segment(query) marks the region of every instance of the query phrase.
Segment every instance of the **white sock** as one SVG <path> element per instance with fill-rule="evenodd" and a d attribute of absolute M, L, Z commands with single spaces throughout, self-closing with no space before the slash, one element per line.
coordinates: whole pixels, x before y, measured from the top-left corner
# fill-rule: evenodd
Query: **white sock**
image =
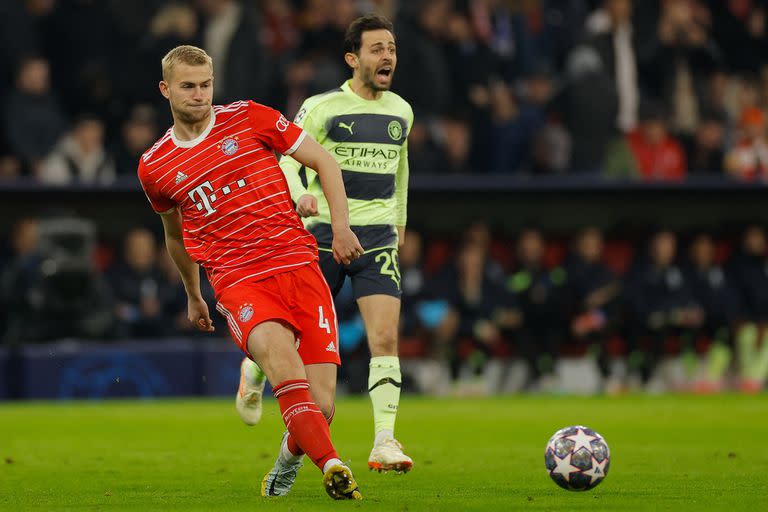
<path fill-rule="evenodd" d="M 374 446 L 378 446 L 385 441 L 394 438 L 393 431 L 388 429 L 384 429 L 376 432 L 374 442 Z"/>
<path fill-rule="evenodd" d="M 325 473 L 332 467 L 336 465 L 344 465 L 342 461 L 337 458 L 333 458 L 328 460 L 325 464 L 323 468 L 323 473 Z"/>
<path fill-rule="evenodd" d="M 278 457 L 280 462 L 285 465 L 292 465 L 297 463 L 301 461 L 304 455 L 294 455 L 288 448 L 287 444 L 287 440 L 288 436 L 285 436 L 280 448 L 279 457 Z"/>

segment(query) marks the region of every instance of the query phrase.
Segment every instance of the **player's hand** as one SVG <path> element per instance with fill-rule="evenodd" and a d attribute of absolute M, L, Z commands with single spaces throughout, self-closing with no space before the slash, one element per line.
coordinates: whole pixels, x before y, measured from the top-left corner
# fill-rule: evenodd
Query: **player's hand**
<path fill-rule="evenodd" d="M 319 214 L 318 210 L 318 206 L 317 199 L 314 195 L 310 194 L 304 194 L 298 199 L 296 209 L 297 212 L 302 218 L 312 216 L 316 216 Z"/>
<path fill-rule="evenodd" d="M 205 332 L 214 332 L 215 330 L 212 320 L 210 316 L 208 307 L 205 301 L 200 297 L 188 299 L 188 320 L 199 330 Z"/>
<path fill-rule="evenodd" d="M 334 230 L 332 246 L 333 257 L 336 262 L 347 265 L 364 254 L 364 251 L 357 237 L 348 226 L 338 231 Z"/>

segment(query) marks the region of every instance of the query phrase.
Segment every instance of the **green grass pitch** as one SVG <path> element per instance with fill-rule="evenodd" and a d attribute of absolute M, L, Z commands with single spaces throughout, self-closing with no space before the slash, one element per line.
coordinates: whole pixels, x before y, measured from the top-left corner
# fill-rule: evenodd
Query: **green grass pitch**
<path fill-rule="evenodd" d="M 0 510 L 258 510 L 293 511 L 338 509 L 395 511 L 618 510 L 751 510 L 768 510 L 768 397 L 718 396 L 714 397 L 631 397 L 615 398 L 525 397 L 466 400 L 443 400 L 403 397 L 397 432 L 415 461 L 414 471 L 406 475 L 369 473 L 365 468 L 372 435 L 370 408 L 365 397 L 340 400 L 332 432 L 342 458 L 350 462 L 363 494 L 364 502 L 332 502 L 320 486 L 320 472 L 309 463 L 302 470 L 290 497 L 266 499 L 259 497 L 260 479 L 271 466 L 282 430 L 275 400 L 266 402 L 263 423 L 249 428 L 240 423 L 231 400 L 78 403 L 28 403 L 0 405 Z M 582 493 L 565 492 L 549 480 L 542 463 L 547 438 L 560 427 L 584 423 L 604 435 L 612 450 L 611 470 L 606 480 L 593 491 Z"/>

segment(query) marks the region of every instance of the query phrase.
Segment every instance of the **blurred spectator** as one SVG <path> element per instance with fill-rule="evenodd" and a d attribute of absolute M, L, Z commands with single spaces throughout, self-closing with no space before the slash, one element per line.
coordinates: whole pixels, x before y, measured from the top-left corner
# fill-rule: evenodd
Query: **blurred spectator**
<path fill-rule="evenodd" d="M 433 136 L 434 131 L 430 125 L 416 118 L 408 135 L 408 155 L 410 172 L 414 174 L 421 173 L 442 173 L 441 165 L 442 155 L 439 147 Z"/>
<path fill-rule="evenodd" d="M 611 76 L 614 80 L 618 102 L 617 127 L 625 132 L 631 130 L 635 127 L 637 120 L 637 112 L 640 98 L 639 93 L 637 66 L 637 36 L 634 32 L 632 21 L 633 0 L 604 0 L 602 9 L 589 18 L 594 21 L 595 16 L 600 17 L 601 11 L 604 16 L 604 25 L 598 22 L 592 27 L 594 34 L 590 42 L 592 47 L 596 50 L 606 70 L 612 70 Z"/>
<path fill-rule="evenodd" d="M 351 0 L 332 2 L 328 0 L 312 0 L 304 3 L 303 7 L 296 12 L 296 21 L 301 32 L 300 43 L 292 62 L 281 62 L 280 76 L 285 76 L 284 84 L 275 92 L 281 96 L 276 100 L 277 104 L 284 105 L 286 114 L 290 116 L 294 115 L 303 101 L 309 96 L 338 88 L 341 83 L 349 78 L 349 69 L 339 56 L 344 46 L 343 42 L 347 26 L 357 15 L 356 3 Z"/>
<path fill-rule="evenodd" d="M 263 21 L 263 31 L 262 40 L 265 47 L 269 49 L 269 53 L 274 57 L 279 57 L 287 54 L 292 51 L 300 44 L 301 33 L 297 24 L 293 9 L 289 0 L 266 0 L 261 3 L 261 14 Z"/>
<path fill-rule="evenodd" d="M 466 13 L 477 41 L 490 49 L 498 62 L 498 67 L 501 72 L 507 74 L 502 77 L 511 80 L 516 70 L 514 63 L 517 48 L 515 38 L 515 33 L 512 26 L 513 7 L 510 2 L 495 0 L 471 0 L 466 3 Z"/>
<path fill-rule="evenodd" d="M 764 180 L 768 179 L 768 141 L 766 137 L 766 124 L 765 113 L 757 107 L 747 107 L 742 114 L 740 125 L 742 130 L 742 137 L 733 149 L 729 151 L 725 160 L 725 169 L 732 176 L 738 179 L 746 181 Z"/>
<path fill-rule="evenodd" d="M 0 319 L 0 341 L 14 343 L 32 338 L 28 333 L 29 323 L 33 321 L 34 304 L 40 301 L 39 292 L 33 285 L 38 281 L 41 259 L 38 245 L 39 241 L 38 220 L 31 218 L 25 218 L 20 220 L 14 225 L 11 237 L 11 255 L 9 261 L 3 265 L 0 275 L 0 308 L 2 312 Z"/>
<path fill-rule="evenodd" d="M 636 125 L 639 100 L 639 90 L 636 61 L 636 51 L 632 36 L 631 14 L 632 0 L 605 0 L 604 5 L 607 23 L 604 31 L 597 33 L 575 48 L 568 57 L 565 84 L 555 101 L 555 110 L 559 112 L 565 125 L 573 139 L 573 153 L 571 168 L 577 172 L 595 172 L 603 161 L 605 148 L 619 131 L 632 130 Z"/>
<path fill-rule="evenodd" d="M 19 159 L 12 155 L 0 155 L 0 181 L 11 180 L 20 176 L 22 172 L 22 165 Z"/>
<path fill-rule="evenodd" d="M 530 73 L 535 67 L 541 65 L 562 65 L 567 52 L 582 38 L 588 8 L 582 0 L 531 0 L 521 2 L 517 12 L 511 17 L 511 28 L 514 35 L 515 62 L 514 69 L 517 75 Z M 499 5 L 505 2 L 491 2 Z"/>
<path fill-rule="evenodd" d="M 138 49 L 133 46 L 122 49 L 126 53 L 125 64 L 118 71 L 117 86 L 129 105 L 139 102 L 152 104 L 160 114 L 161 125 L 170 125 L 172 121 L 167 105 L 167 100 L 157 93 L 157 83 L 161 78 L 161 60 L 170 49 L 181 44 L 200 44 L 197 36 L 200 24 L 197 13 L 188 5 L 174 2 L 164 3 L 153 13 L 142 35 L 138 40 Z M 152 87 L 135 87 L 131 85 L 138 82 L 152 84 Z M 138 52 L 139 58 L 135 58 Z"/>
<path fill-rule="evenodd" d="M 133 338 L 159 336 L 169 333 L 171 327 L 164 314 L 161 299 L 168 285 L 163 278 L 157 263 L 157 251 L 156 242 L 151 232 L 142 228 L 135 228 L 126 235 L 122 257 L 112 268 L 109 273 L 109 279 L 114 295 L 117 336 L 121 338 Z"/>
<path fill-rule="evenodd" d="M 745 227 L 741 240 L 740 247 L 728 263 L 728 271 L 739 296 L 740 306 L 740 324 L 736 333 L 736 348 L 738 357 L 740 382 L 742 389 L 749 392 L 757 392 L 764 386 L 768 371 L 768 337 L 764 328 L 762 344 L 759 339 L 761 329 L 768 321 L 768 278 L 766 252 L 768 245 L 764 228 L 758 224 Z"/>
<path fill-rule="evenodd" d="M 729 262 L 728 269 L 731 277 L 739 292 L 741 305 L 740 311 L 744 319 L 756 322 L 768 321 L 768 275 L 765 271 L 767 242 L 765 231 L 760 225 L 749 225 L 744 230 L 739 247 Z"/>
<path fill-rule="evenodd" d="M 689 263 L 686 269 L 686 280 L 690 286 L 696 301 L 703 308 L 704 320 L 699 334 L 707 337 L 710 341 L 706 365 L 696 378 L 695 390 L 702 392 L 723 391 L 725 384 L 723 380 L 731 358 L 732 329 L 738 316 L 739 308 L 738 297 L 726 271 L 715 261 L 715 246 L 712 237 L 705 233 L 699 233 L 692 240 L 689 250 Z"/>
<path fill-rule="evenodd" d="M 724 112 L 709 111 L 702 114 L 699 124 L 693 137 L 684 137 L 683 142 L 686 149 L 686 155 L 687 167 L 690 174 L 699 174 L 722 175 L 725 164 L 724 150 L 725 144 L 725 133 L 727 120 Z"/>
<path fill-rule="evenodd" d="M 114 152 L 117 174 L 135 174 L 141 155 L 156 141 L 158 129 L 155 112 L 150 105 L 137 105 L 132 109 L 130 117 L 123 124 L 121 130 L 121 138 Z"/>
<path fill-rule="evenodd" d="M 452 75 L 445 52 L 445 29 L 450 19 L 452 0 L 416 0 L 402 5 L 395 28 L 398 46 L 402 50 L 398 55 L 398 62 L 393 91 L 404 97 L 412 106 L 417 118 L 422 117 L 438 116 L 446 113 L 451 109 L 454 96 Z"/>
<path fill-rule="evenodd" d="M 654 33 L 645 38 L 639 50 L 643 81 L 651 95 L 657 98 L 663 98 L 670 111 L 670 127 L 677 133 L 691 134 L 695 131 L 699 118 L 699 114 L 704 95 L 703 87 L 706 82 L 706 77 L 715 70 L 720 58 L 719 50 L 710 36 L 711 14 L 708 8 L 699 0 L 665 0 L 661 4 L 661 12 L 657 27 Z"/>
<path fill-rule="evenodd" d="M 448 302 L 450 309 L 449 316 L 444 318 L 446 337 L 449 341 L 451 372 L 454 379 L 458 377 L 462 362 L 462 342 L 471 343 L 469 362 L 475 373 L 481 372 L 494 347 L 500 340 L 500 328 L 515 328 L 519 323 L 520 317 L 515 308 L 510 295 L 498 284 L 498 280 L 492 278 L 489 269 L 486 250 L 478 244 L 467 242 L 460 247 L 454 263 L 439 273 L 430 285 L 436 296 Z"/>
<path fill-rule="evenodd" d="M 522 318 L 514 329 L 505 328 L 505 337 L 515 341 L 519 347 L 520 354 L 528 363 L 529 376 L 528 387 L 539 385 L 543 389 L 548 389 L 554 385 L 554 374 L 556 358 L 564 336 L 564 287 L 566 275 L 562 268 L 547 269 L 544 264 L 544 240 L 540 230 L 528 228 L 521 231 L 516 244 L 516 265 L 506 284 L 507 291 L 514 295 L 516 304 Z"/>
<path fill-rule="evenodd" d="M 677 251 L 677 237 L 672 231 L 660 230 L 653 235 L 649 244 L 647 260 L 642 261 L 643 257 L 639 256 L 640 261 L 625 281 L 625 297 L 628 316 L 626 326 L 628 331 L 629 365 L 631 374 L 640 376 L 644 384 L 649 382 L 663 354 L 668 337 L 676 336 L 686 343 L 692 341 L 692 334 L 702 326 L 705 319 L 705 313 L 692 291 L 685 275 L 675 262 Z"/>
<path fill-rule="evenodd" d="M 462 13 L 454 12 L 449 16 L 446 34 L 448 40 L 445 48 L 446 58 L 450 69 L 461 69 L 462 73 L 455 73 L 450 77 L 453 84 L 453 99 L 452 110 L 462 112 L 470 112 L 475 108 L 485 108 L 487 104 L 487 86 L 489 79 L 498 73 L 498 59 L 487 45 L 477 41 L 473 33 L 469 18 Z"/>
<path fill-rule="evenodd" d="M 766 49 L 768 45 L 768 34 L 766 4 L 760 0 L 709 0 L 709 5 L 712 12 L 713 35 L 727 57 L 729 66 L 736 72 L 752 70 L 766 62 Z"/>
<path fill-rule="evenodd" d="M 426 298 L 427 275 L 423 266 L 423 242 L 421 233 L 408 228 L 405 237 L 405 242 L 399 249 L 399 266 L 401 278 L 402 302 L 400 331 L 405 336 L 410 336 L 422 334 L 424 330 L 423 321 L 419 314 L 422 301 Z"/>
<path fill-rule="evenodd" d="M 52 14 L 44 35 L 47 39 L 46 46 L 46 56 L 50 59 L 53 82 L 71 118 L 85 111 L 93 112 L 103 119 L 111 121 L 122 100 L 121 95 L 115 94 L 114 81 L 114 73 L 118 63 L 114 57 L 116 53 L 119 40 L 116 36 L 118 32 L 113 12 L 109 8 L 107 2 L 90 0 L 70 0 L 60 2 Z"/>
<path fill-rule="evenodd" d="M 213 60 L 217 102 L 222 104 L 246 98 L 253 98 L 261 102 L 268 97 L 274 79 L 270 55 L 259 36 L 261 32 L 261 20 L 258 12 L 250 6 L 235 0 L 197 0 L 197 5 L 202 13 L 203 26 L 200 37 L 203 47 Z"/>
<path fill-rule="evenodd" d="M 485 153 L 489 155 L 489 161 L 484 171 L 496 174 L 509 174 L 525 170 L 530 170 L 532 166 L 532 158 L 531 153 L 533 142 L 538 135 L 543 126 L 545 113 L 541 104 L 531 104 L 521 101 L 521 97 L 516 97 L 511 88 L 501 81 L 494 81 L 490 87 L 489 121 L 483 123 L 487 128 L 487 136 L 481 138 L 487 146 Z"/>
<path fill-rule="evenodd" d="M 400 6 L 400 0 L 358 0 L 357 2 L 360 12 L 364 13 L 371 12 L 375 12 L 391 20 L 395 20 Z"/>
<path fill-rule="evenodd" d="M 615 142 L 607 151 L 604 172 L 606 176 L 639 178 L 648 181 L 680 181 L 685 178 L 687 166 L 685 154 L 682 146 L 676 139 L 669 135 L 663 113 L 659 105 L 649 103 L 643 106 L 641 113 L 641 121 L 638 129 L 629 133 L 621 140 Z"/>
<path fill-rule="evenodd" d="M 66 128 L 66 120 L 56 100 L 51 92 L 48 61 L 40 57 L 29 57 L 21 60 L 17 73 L 15 88 L 5 100 L 3 127 L 9 143 L 9 149 L 34 171 L 52 149 Z"/>
<path fill-rule="evenodd" d="M 436 141 L 440 148 L 437 172 L 448 174 L 468 174 L 472 172 L 470 160 L 470 153 L 472 142 L 472 135 L 469 124 L 463 119 L 459 117 L 445 117 L 434 124 Z"/>
<path fill-rule="evenodd" d="M 569 326 L 571 335 L 580 340 L 587 340 L 590 344 L 590 354 L 595 357 L 603 377 L 608 377 L 609 373 L 608 359 L 605 346 L 610 329 L 616 325 L 618 310 L 617 300 L 621 290 L 621 281 L 602 263 L 603 249 L 603 234 L 597 227 L 585 227 L 575 238 L 573 249 L 563 266 L 566 277 L 565 291 Z"/>
<path fill-rule="evenodd" d="M 45 22 L 56 5 L 56 0 L 19 0 L 0 3 L 0 97 L 4 96 L 7 90 L 12 85 L 14 69 L 20 64 L 19 57 L 32 54 L 37 55 L 42 55 L 46 49 L 42 35 Z"/>
<path fill-rule="evenodd" d="M 65 185 L 75 183 L 97 184 L 106 185 L 115 180 L 115 167 L 111 156 L 107 154 L 104 145 L 104 126 L 101 120 L 93 116 L 85 114 L 76 121 L 70 133 L 62 139 L 47 159 L 43 162 L 37 175 L 37 179 L 43 183 L 54 185 Z"/>
<path fill-rule="evenodd" d="M 108 333 L 112 323 L 110 291 L 93 265 L 93 253 L 95 230 L 92 223 L 80 219 L 60 217 L 38 221 L 23 220 L 18 224 L 16 238 L 17 264 L 12 264 L 6 271 L 3 278 L 3 293 L 6 300 L 10 299 L 13 305 L 6 335 L 6 340 L 13 343 L 25 341 L 45 341 L 71 337 L 91 339 L 103 339 Z"/>

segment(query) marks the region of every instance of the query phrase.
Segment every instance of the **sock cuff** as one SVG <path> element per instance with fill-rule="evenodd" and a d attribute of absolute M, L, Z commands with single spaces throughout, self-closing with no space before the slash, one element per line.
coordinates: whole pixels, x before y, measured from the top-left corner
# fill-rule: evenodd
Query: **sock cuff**
<path fill-rule="evenodd" d="M 385 369 L 393 368 L 398 369 L 400 368 L 399 357 L 397 356 L 380 356 L 376 357 L 372 357 L 370 360 L 369 367 L 372 368 L 387 368 Z"/>
<path fill-rule="evenodd" d="M 283 395 L 292 391 L 301 390 L 309 390 L 309 382 L 305 379 L 297 379 L 293 380 L 287 380 L 282 382 L 273 388 L 273 397 L 278 398 Z"/>

